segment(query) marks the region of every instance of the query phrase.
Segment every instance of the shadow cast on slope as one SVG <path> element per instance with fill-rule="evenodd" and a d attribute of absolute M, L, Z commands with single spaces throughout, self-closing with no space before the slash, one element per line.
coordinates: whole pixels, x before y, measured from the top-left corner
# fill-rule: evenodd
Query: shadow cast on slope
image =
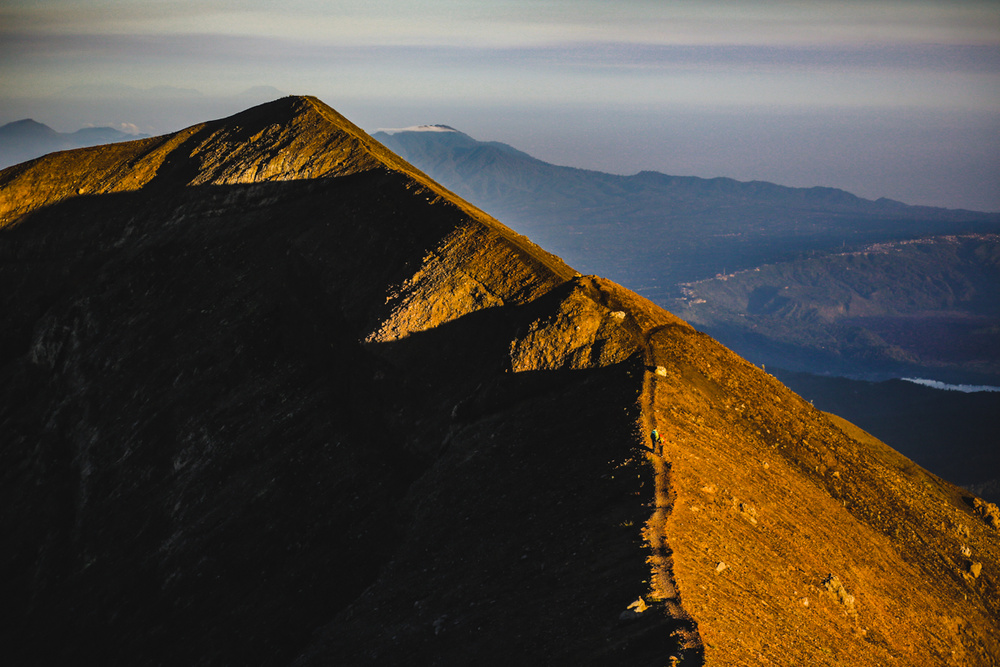
<path fill-rule="evenodd" d="M 5 624 L 4 639 L 15 662 L 92 659 L 106 664 L 229 663 L 282 664 L 307 649 L 314 631 L 336 619 L 355 618 L 377 638 L 414 619 L 356 612 L 368 588 L 405 600 L 391 569 L 413 557 L 415 568 L 437 567 L 444 579 L 416 575 L 420 591 L 433 584 L 472 595 L 483 567 L 477 558 L 454 558 L 450 572 L 410 544 L 442 544 L 453 550 L 488 548 L 494 604 L 481 610 L 490 635 L 466 634 L 449 648 L 457 656 L 492 643 L 499 651 L 515 632 L 534 631 L 524 650 L 553 651 L 595 629 L 570 609 L 606 608 L 593 621 L 610 633 L 641 580 L 644 563 L 631 513 L 641 508 L 641 477 L 611 476 L 609 462 L 629 459 L 635 399 L 629 363 L 612 369 L 503 375 L 501 338 L 520 317 L 507 308 L 475 315 L 397 346 L 365 347 L 359 341 L 384 314 L 386 288 L 407 278 L 461 216 L 457 209 L 414 200 L 393 172 L 371 171 L 339 179 L 83 196 L 34 212 L 0 234 L 0 336 L 0 418 L 6 438 L 2 456 L 3 528 L 11 544 L 3 556 L 3 589 L 17 617 Z M 627 654 L 642 642 L 659 652 L 669 635 L 638 624 L 604 642 Z M 546 544 L 548 571 L 521 571 L 519 544 Z M 488 532 L 466 532 L 461 504 L 475 498 L 477 511 L 496 518 Z M 503 599 L 512 588 L 532 591 L 551 627 L 522 611 L 529 598 Z M 596 588 L 567 580 L 576 575 L 607 580 Z M 490 464 L 465 477 L 464 457 Z M 512 538 L 535 512 L 534 532 Z M 444 596 L 440 609 L 455 609 L 459 601 Z"/>

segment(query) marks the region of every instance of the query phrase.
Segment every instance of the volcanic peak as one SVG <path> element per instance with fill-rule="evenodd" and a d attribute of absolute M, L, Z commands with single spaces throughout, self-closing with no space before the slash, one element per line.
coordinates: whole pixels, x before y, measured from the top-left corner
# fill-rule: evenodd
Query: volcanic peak
<path fill-rule="evenodd" d="M 473 209 L 456 198 L 365 133 L 334 110 L 314 97 L 292 96 L 257 106 L 224 119 L 202 123 L 168 135 L 115 144 L 55 153 L 0 171 L 0 228 L 29 211 L 73 196 L 133 191 L 152 185 L 166 189 L 200 185 L 228 185 L 329 178 L 380 169 L 404 173 L 432 197 L 444 196 L 471 213 Z"/>

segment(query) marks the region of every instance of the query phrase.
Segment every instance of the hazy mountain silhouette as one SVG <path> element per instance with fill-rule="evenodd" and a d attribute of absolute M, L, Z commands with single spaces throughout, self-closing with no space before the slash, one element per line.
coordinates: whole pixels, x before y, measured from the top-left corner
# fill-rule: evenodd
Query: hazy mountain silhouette
<path fill-rule="evenodd" d="M 648 171 L 626 176 L 552 165 L 499 142 L 480 142 L 461 132 L 426 132 L 409 130 L 376 133 L 372 136 L 463 198 L 484 209 L 585 271 L 606 275 L 659 302 L 679 295 L 678 284 L 824 251 L 858 249 L 873 242 L 909 239 L 925 235 L 1000 231 L 1000 214 L 910 206 L 889 199 L 866 200 L 834 187 L 792 188 L 759 181 L 741 182 L 731 179 L 672 176 Z"/>
<path fill-rule="evenodd" d="M 999 511 L 926 471 L 845 421 L 818 411 L 763 372 L 651 302 L 605 279 L 585 276 L 440 186 L 314 98 L 292 97 L 161 137 L 53 154 L 0 172 L 0 275 L 3 287 L 0 401 L 4 593 L 12 618 L 1 626 L 6 655 L 14 664 L 670 664 L 993 664 L 1000 651 Z"/>
<path fill-rule="evenodd" d="M 9 166 L 32 159 L 51 152 L 137 139 L 148 135 L 132 135 L 110 127 L 85 128 L 71 133 L 60 133 L 43 124 L 30 119 L 25 119 L 0 126 L 0 169 Z"/>

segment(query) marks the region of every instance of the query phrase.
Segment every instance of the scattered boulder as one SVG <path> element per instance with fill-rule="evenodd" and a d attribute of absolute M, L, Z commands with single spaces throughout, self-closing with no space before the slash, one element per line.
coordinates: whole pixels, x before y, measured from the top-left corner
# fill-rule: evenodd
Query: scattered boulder
<path fill-rule="evenodd" d="M 994 528 L 1000 529 L 1000 508 L 995 504 L 987 502 L 979 498 L 973 499 L 973 507 L 977 514 L 981 516 L 988 525 Z"/>
<path fill-rule="evenodd" d="M 753 525 L 757 525 L 758 522 L 757 517 L 757 511 L 755 507 L 749 503 L 736 501 L 735 497 L 732 502 L 733 504 L 733 508 L 739 512 L 743 517 Z"/>
<path fill-rule="evenodd" d="M 630 604 L 627 609 L 622 612 L 619 617 L 619 621 L 630 621 L 635 620 L 641 616 L 649 607 L 641 596 L 639 598 Z"/>
<path fill-rule="evenodd" d="M 849 613 L 854 614 L 855 597 L 848 592 L 836 575 L 830 574 L 823 582 L 824 586 L 829 594 L 843 605 Z"/>

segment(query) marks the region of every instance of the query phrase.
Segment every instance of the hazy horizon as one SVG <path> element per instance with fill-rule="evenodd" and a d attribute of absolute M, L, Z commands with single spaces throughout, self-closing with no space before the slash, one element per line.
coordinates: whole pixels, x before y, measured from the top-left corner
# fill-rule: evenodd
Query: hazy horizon
<path fill-rule="evenodd" d="M 608 5 L 595 0 L 479 2 L 453 0 L 338 2 L 334 6 L 303 0 L 274 8 L 267 3 L 97 1 L 85 4 L 71 0 L 13 0 L 0 8 L 0 124 L 31 117 L 63 132 L 100 124 L 155 135 L 235 112 L 280 93 L 316 95 L 368 131 L 421 124 L 445 123 L 484 141 L 499 140 L 552 163 L 624 174 L 650 169 L 670 174 L 772 181 L 783 185 L 838 187 L 867 198 L 888 197 L 912 204 L 1000 211 L 1000 2 L 854 2 L 657 2 L 636 0 Z"/>

